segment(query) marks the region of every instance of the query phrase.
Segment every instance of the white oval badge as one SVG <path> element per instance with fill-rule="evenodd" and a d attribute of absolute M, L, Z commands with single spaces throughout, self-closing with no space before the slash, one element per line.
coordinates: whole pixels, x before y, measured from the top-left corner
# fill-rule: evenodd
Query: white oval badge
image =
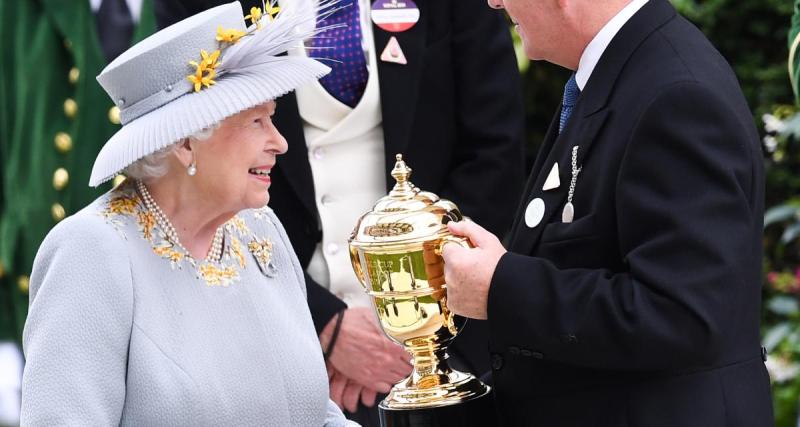
<path fill-rule="evenodd" d="M 545 213 L 545 205 L 544 201 L 540 198 L 536 198 L 529 203 L 526 209 L 525 214 L 525 219 L 526 225 L 530 228 L 534 228 L 539 225 L 543 218 Z"/>
<path fill-rule="evenodd" d="M 420 12 L 415 3 L 411 0 L 377 0 L 372 4 L 371 17 L 374 23 L 380 28 L 386 31 L 396 33 L 405 31 L 413 27 L 420 20 Z"/>

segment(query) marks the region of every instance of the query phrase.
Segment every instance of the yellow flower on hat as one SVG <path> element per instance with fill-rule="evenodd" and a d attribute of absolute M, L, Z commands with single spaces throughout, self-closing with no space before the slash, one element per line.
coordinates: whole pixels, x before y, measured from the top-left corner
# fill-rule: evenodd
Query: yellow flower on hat
<path fill-rule="evenodd" d="M 194 61 L 190 61 L 189 64 L 199 69 L 204 72 L 209 69 L 215 69 L 220 63 L 216 62 L 220 54 L 220 50 L 215 51 L 209 55 L 207 51 L 201 49 L 201 55 L 202 59 L 200 63 Z"/>
<path fill-rule="evenodd" d="M 195 61 L 190 61 L 190 65 L 196 67 L 196 70 L 194 74 L 187 76 L 187 79 L 194 84 L 194 91 L 199 92 L 203 86 L 209 87 L 217 82 L 213 80 L 216 74 L 215 68 L 222 64 L 217 61 L 220 54 L 220 50 L 216 50 L 210 54 L 206 50 L 201 50 L 201 55 L 202 59 L 199 63 Z"/>
<path fill-rule="evenodd" d="M 216 50 L 209 55 L 206 50 L 201 50 L 202 62 L 206 69 L 214 70 L 218 65 L 221 65 L 217 61 L 220 55 L 220 50 Z"/>
<path fill-rule="evenodd" d="M 187 76 L 187 78 L 190 82 L 194 84 L 194 91 L 199 92 L 203 86 L 208 87 L 216 83 L 213 79 L 216 73 L 213 68 L 203 69 L 202 65 L 198 65 L 197 69 L 195 74 Z"/>
<path fill-rule="evenodd" d="M 234 43 L 238 42 L 238 40 L 246 34 L 246 32 L 233 29 L 224 29 L 220 26 L 218 26 L 216 40 L 221 42 Z"/>
<path fill-rule="evenodd" d="M 250 14 L 246 16 L 245 15 L 245 19 L 250 19 L 252 24 L 255 24 L 259 30 L 261 28 L 261 24 L 260 21 L 262 17 L 263 12 L 262 12 L 261 8 L 256 7 L 252 7 L 250 10 Z"/>
<path fill-rule="evenodd" d="M 271 22 L 280 11 L 281 10 L 279 6 L 274 6 L 271 2 L 267 2 L 265 5 L 266 9 L 266 13 L 267 15 L 270 19 Z"/>

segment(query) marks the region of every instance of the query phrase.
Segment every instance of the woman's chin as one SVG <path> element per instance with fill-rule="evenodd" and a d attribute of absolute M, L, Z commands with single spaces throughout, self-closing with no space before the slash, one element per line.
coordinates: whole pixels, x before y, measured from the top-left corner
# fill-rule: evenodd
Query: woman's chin
<path fill-rule="evenodd" d="M 268 189 L 263 189 L 259 192 L 251 193 L 247 199 L 247 209 L 258 209 L 266 206 L 270 199 Z"/>

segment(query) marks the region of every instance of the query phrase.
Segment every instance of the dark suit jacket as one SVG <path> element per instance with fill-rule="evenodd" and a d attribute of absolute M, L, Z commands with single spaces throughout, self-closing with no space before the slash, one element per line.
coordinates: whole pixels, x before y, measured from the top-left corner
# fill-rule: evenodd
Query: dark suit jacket
<path fill-rule="evenodd" d="M 554 121 L 532 173 L 512 233 L 510 252 L 502 257 L 492 279 L 488 307 L 493 373 L 498 410 L 507 425 L 566 426 L 640 426 L 647 427 L 772 426 L 769 380 L 762 359 L 759 336 L 764 183 L 759 137 L 735 76 L 724 59 L 695 27 L 679 16 L 666 0 L 650 0 L 621 30 L 607 48 L 587 84 L 563 133 L 558 137 L 558 121 Z M 571 178 L 571 150 L 578 145 L 578 167 L 582 166 L 574 192 L 575 222 L 560 222 Z M 523 219 L 528 201 L 540 197 L 546 205 L 544 221 L 530 229 Z M 559 163 L 561 186 L 555 190 L 541 190 L 554 162 Z"/>
<path fill-rule="evenodd" d="M 400 33 L 389 33 L 373 25 L 375 48 L 380 53 L 393 35 L 397 38 L 408 61 L 407 66 L 379 61 L 381 104 L 385 142 L 387 185 L 393 185 L 389 173 L 395 162 L 395 154 L 400 153 L 414 170 L 411 180 L 416 186 L 454 201 L 465 214 L 501 236 L 509 230 L 523 179 L 523 145 L 524 119 L 519 75 L 507 25 L 502 13 L 487 8 L 484 0 L 416 0 L 421 20 L 410 30 Z M 289 151 L 278 162 L 271 175 L 270 204 L 284 225 L 302 265 L 306 268 L 321 238 L 312 175 L 295 95 L 280 97 L 273 121 L 288 141 Z M 451 347 L 451 352 L 464 362 L 471 371 L 478 373 L 489 370 L 485 322 L 470 321 Z M 321 330 L 345 304 L 307 276 L 308 301 L 317 330 Z M 215 0 L 156 0 L 160 27 L 224 1 Z"/>

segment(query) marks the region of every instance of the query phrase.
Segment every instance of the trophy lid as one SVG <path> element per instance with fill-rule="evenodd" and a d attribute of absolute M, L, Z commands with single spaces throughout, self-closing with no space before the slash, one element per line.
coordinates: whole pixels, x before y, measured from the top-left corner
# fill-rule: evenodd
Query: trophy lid
<path fill-rule="evenodd" d="M 420 190 L 409 181 L 412 170 L 404 162 L 401 154 L 396 154 L 396 163 L 391 173 L 396 183 L 388 195 L 379 199 L 372 209 L 359 219 L 349 239 L 350 245 L 358 247 L 403 243 L 411 243 L 422 242 L 443 237 L 450 234 L 445 225 L 451 220 L 460 221 L 463 217 L 457 206 L 451 201 L 439 198 L 436 194 Z"/>

